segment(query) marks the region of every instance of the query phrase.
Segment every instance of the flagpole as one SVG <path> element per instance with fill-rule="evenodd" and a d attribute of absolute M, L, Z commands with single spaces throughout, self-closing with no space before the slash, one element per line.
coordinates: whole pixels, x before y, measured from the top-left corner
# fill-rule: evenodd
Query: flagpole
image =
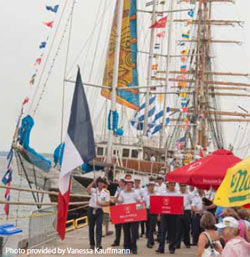
<path fill-rule="evenodd" d="M 148 113 L 149 105 L 150 89 L 152 86 L 152 66 L 153 52 L 154 42 L 155 28 L 151 28 L 150 39 L 149 58 L 148 64 L 147 79 L 147 89 L 146 93 L 144 119 L 143 135 L 146 136 L 147 132 L 148 122 Z M 154 0 L 153 6 L 152 19 L 152 23 L 153 25 L 156 21 L 156 0 Z"/>
<path fill-rule="evenodd" d="M 170 5 L 169 22 L 169 26 L 167 35 L 168 39 L 167 56 L 168 56 L 167 61 L 166 73 L 165 82 L 165 91 L 163 107 L 162 130 L 161 128 L 160 139 L 160 148 L 163 147 L 164 147 L 164 133 L 166 121 L 166 116 L 167 110 L 166 112 L 167 102 L 167 97 L 169 77 L 169 73 L 171 58 L 169 58 L 172 48 L 172 32 L 173 26 L 172 28 L 173 22 L 173 12 L 170 12 L 173 10 L 174 6 L 174 0 L 170 0 Z"/>
<path fill-rule="evenodd" d="M 116 93 L 118 80 L 119 62 L 120 48 L 121 38 L 122 24 L 123 12 L 123 8 L 124 0 L 117 0 L 117 11 L 118 9 L 117 24 L 116 36 L 115 51 L 114 64 L 113 73 L 112 88 L 111 109 L 111 113 L 110 117 L 111 125 L 112 123 L 113 117 L 113 113 L 116 109 Z M 112 146 L 113 136 L 112 125 L 111 126 L 111 127 L 108 134 L 107 159 L 107 163 L 112 163 L 112 157 L 113 153 Z"/>

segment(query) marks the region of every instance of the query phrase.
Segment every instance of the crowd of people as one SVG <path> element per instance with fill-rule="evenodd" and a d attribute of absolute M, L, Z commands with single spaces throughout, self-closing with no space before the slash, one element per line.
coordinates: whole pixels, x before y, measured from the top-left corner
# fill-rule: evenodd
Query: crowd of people
<path fill-rule="evenodd" d="M 124 235 L 123 244 L 123 249 L 129 249 L 133 254 L 137 254 L 137 240 L 144 236 L 147 238 L 146 247 L 151 248 L 158 244 L 154 252 L 160 253 L 164 253 L 166 245 L 168 245 L 169 254 L 174 254 L 176 250 L 182 247 L 190 248 L 192 246 L 197 246 L 197 257 L 211 256 L 232 257 L 250 257 L 250 210 L 242 208 L 224 208 L 215 206 L 212 202 L 215 193 L 210 190 L 206 191 L 182 184 L 177 185 L 173 182 L 165 183 L 163 178 L 159 175 L 156 179 L 150 176 L 148 184 L 142 187 L 140 179 L 133 179 L 130 173 L 118 181 L 119 185 L 113 198 L 110 198 L 110 194 L 108 190 L 108 181 L 102 178 L 94 179 L 87 189 L 91 196 L 89 203 L 88 215 L 89 225 L 89 241 L 91 250 L 95 248 L 101 249 L 102 234 L 103 224 L 105 227 L 105 237 L 113 233 L 109 230 L 110 214 L 110 205 L 117 204 L 125 204 L 146 202 L 147 221 L 133 222 L 115 225 L 115 239 L 111 247 L 120 246 L 122 230 Z M 184 211 L 183 215 L 163 214 L 159 215 L 150 213 L 150 195 L 183 196 L 183 207 Z M 94 230 L 96 226 L 96 234 Z"/>

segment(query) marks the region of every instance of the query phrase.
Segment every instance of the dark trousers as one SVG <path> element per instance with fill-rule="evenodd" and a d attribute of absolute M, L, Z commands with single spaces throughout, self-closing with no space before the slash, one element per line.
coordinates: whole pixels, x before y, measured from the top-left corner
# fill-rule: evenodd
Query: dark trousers
<path fill-rule="evenodd" d="M 141 221 L 140 223 L 141 227 L 141 235 L 144 235 L 145 233 L 145 221 Z M 146 233 L 147 235 L 147 231 L 146 229 Z"/>
<path fill-rule="evenodd" d="M 102 232 L 103 214 L 103 210 L 99 208 L 100 209 L 95 209 L 91 207 L 89 207 L 88 212 L 89 234 L 89 240 L 90 246 L 95 246 L 99 247 L 101 246 Z M 94 233 L 94 229 L 96 225 L 96 243 L 95 245 Z"/>
<path fill-rule="evenodd" d="M 177 220 L 177 246 L 179 247 L 181 244 L 182 238 L 186 246 L 190 246 L 190 236 L 191 218 L 191 210 L 185 210 L 183 215 L 179 215 Z"/>
<path fill-rule="evenodd" d="M 161 222 L 159 221 L 157 221 L 157 228 L 158 226 L 157 235 L 157 240 L 160 241 L 161 233 Z"/>
<path fill-rule="evenodd" d="M 172 215 L 166 214 L 168 215 L 161 215 L 161 232 L 159 250 L 160 250 L 164 252 L 165 251 L 166 233 L 168 232 L 169 247 L 169 251 L 174 252 L 176 248 L 176 232 L 178 215 Z"/>
<path fill-rule="evenodd" d="M 121 235 L 122 224 L 115 224 L 115 237 L 114 244 L 119 245 L 120 245 L 120 241 Z"/>
<path fill-rule="evenodd" d="M 157 214 L 150 214 L 149 210 L 147 208 L 147 219 L 146 224 L 147 230 L 146 228 L 147 232 L 147 245 L 154 245 L 154 237 L 153 237 L 156 226 L 157 220 Z"/>
<path fill-rule="evenodd" d="M 130 249 L 132 251 L 137 251 L 137 246 L 136 242 L 138 238 L 138 229 L 139 223 L 137 222 L 130 222 L 132 223 L 127 223 L 123 224 L 124 234 L 124 249 Z"/>
<path fill-rule="evenodd" d="M 192 234 L 193 244 L 196 245 L 197 245 L 200 233 L 202 232 L 202 230 L 200 226 L 200 222 L 201 216 L 200 214 L 194 214 L 192 220 Z"/>

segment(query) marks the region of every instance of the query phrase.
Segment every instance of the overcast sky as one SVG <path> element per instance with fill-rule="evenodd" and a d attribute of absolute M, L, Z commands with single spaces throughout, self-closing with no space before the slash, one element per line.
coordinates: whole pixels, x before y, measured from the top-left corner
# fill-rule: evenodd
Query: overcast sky
<path fill-rule="evenodd" d="M 59 3 L 62 8 L 64 1 L 54 0 L 50 1 L 42 0 L 0 0 L 0 30 L 1 34 L 0 49 L 0 150 L 8 150 L 10 146 L 16 122 L 20 109 L 22 101 L 30 92 L 29 80 L 34 70 L 34 63 L 40 52 L 38 46 L 48 32 L 42 23 L 51 19 L 52 15 L 44 10 L 46 4 L 55 4 Z M 230 46 L 221 47 L 217 47 L 216 53 L 221 55 L 221 62 L 224 62 L 225 71 L 250 72 L 250 14 L 249 16 L 250 4 L 248 0 L 237 0 L 235 5 L 228 5 L 217 4 L 216 16 L 220 17 L 223 13 L 229 19 L 240 19 L 246 22 L 243 29 L 232 28 L 233 34 L 228 35 L 228 39 L 245 40 L 241 50 L 237 50 L 232 55 Z M 58 91 L 58 99 L 56 99 L 58 89 L 53 90 L 47 94 L 48 101 L 39 114 L 40 120 L 33 135 L 31 139 L 31 145 L 35 147 L 38 151 L 45 152 L 52 151 L 59 140 L 60 135 L 55 135 L 50 131 L 50 127 L 59 126 L 58 121 L 60 121 L 60 100 L 61 92 Z M 101 0 L 77 0 L 75 20 L 78 22 L 74 24 L 80 37 L 71 39 L 76 46 L 79 39 L 84 42 L 91 30 L 95 21 L 96 10 Z M 227 142 L 230 143 L 230 139 L 234 136 L 237 131 L 237 125 L 227 124 L 227 128 L 225 133 Z M 233 101 L 239 101 L 239 103 L 250 111 L 249 99 L 238 99 Z M 227 99 L 224 107 L 229 111 L 233 99 Z M 59 70 L 57 75 L 53 77 L 53 81 L 59 80 L 61 84 L 63 79 L 59 77 Z M 81 49 L 82 43 L 74 48 L 74 54 Z M 223 28 L 220 35 L 224 36 L 226 33 Z M 110 0 L 109 8 L 112 9 L 112 0 Z M 247 136 L 245 139 L 246 143 L 250 142 Z M 49 93 L 53 96 L 49 99 Z M 107 20 L 106 26 L 109 24 Z"/>

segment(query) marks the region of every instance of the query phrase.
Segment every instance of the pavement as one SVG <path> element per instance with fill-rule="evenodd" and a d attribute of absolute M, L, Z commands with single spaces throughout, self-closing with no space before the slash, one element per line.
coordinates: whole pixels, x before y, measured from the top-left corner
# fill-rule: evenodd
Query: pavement
<path fill-rule="evenodd" d="M 31 249 L 27 252 L 23 256 L 28 256 L 34 257 L 41 256 L 47 257 L 56 256 L 70 256 L 101 255 L 115 256 L 120 255 L 126 255 L 123 253 L 110 253 L 111 249 L 118 249 L 122 249 L 122 245 L 119 247 L 110 247 L 114 240 L 114 234 L 106 237 L 103 237 L 102 242 L 103 250 L 108 249 L 109 253 L 107 252 L 90 252 L 89 248 L 88 231 L 88 227 L 83 227 L 85 228 L 75 230 L 67 233 L 64 241 L 61 241 L 59 238 L 39 248 Z M 166 252 L 163 254 L 155 253 L 156 248 L 157 250 L 158 242 L 154 248 L 149 250 L 146 246 L 146 238 L 140 238 L 137 242 L 138 250 L 138 254 L 134 256 L 142 257 L 143 256 L 162 256 L 185 257 L 195 257 L 196 247 L 192 247 L 188 250 L 183 244 L 181 249 L 176 250 L 175 254 L 171 254 L 168 252 L 168 248 L 166 245 Z M 121 243 L 123 242 L 123 238 L 121 238 Z M 23 255 L 19 254 L 18 257 Z M 114 231 L 114 228 L 110 228 Z M 122 251 L 118 250 L 116 251 Z"/>

